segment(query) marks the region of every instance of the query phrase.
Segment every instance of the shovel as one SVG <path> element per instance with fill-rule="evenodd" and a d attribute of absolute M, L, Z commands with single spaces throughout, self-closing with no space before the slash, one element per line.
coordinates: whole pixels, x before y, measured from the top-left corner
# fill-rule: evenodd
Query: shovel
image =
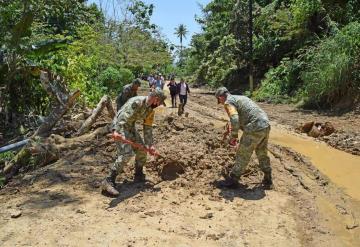
<path fill-rule="evenodd" d="M 107 136 L 112 138 L 115 141 L 120 141 L 120 142 L 128 144 L 132 146 L 132 147 L 146 152 L 153 156 L 159 156 L 161 155 L 157 152 L 153 152 L 148 148 L 143 145 L 137 143 L 129 140 L 128 139 L 124 139 L 123 136 L 117 133 L 110 133 L 112 134 L 108 134 Z"/>

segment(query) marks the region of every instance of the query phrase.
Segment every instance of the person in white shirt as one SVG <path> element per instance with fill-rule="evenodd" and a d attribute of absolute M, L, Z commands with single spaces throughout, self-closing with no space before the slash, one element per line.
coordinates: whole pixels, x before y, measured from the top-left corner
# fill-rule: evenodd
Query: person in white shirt
<path fill-rule="evenodd" d="M 150 89 L 151 88 L 153 84 L 154 80 L 154 79 L 153 75 L 151 75 L 147 78 L 149 85 Z"/>
<path fill-rule="evenodd" d="M 190 94 L 189 86 L 188 85 L 184 80 L 182 77 L 180 80 L 180 83 L 178 84 L 179 90 L 178 89 L 179 95 L 180 103 L 182 106 L 182 111 L 184 111 L 184 108 L 187 102 L 187 95 Z"/>

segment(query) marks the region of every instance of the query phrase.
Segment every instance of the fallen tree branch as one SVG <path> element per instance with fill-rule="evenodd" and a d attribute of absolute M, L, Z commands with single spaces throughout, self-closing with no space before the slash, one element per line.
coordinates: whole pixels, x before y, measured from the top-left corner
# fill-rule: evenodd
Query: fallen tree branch
<path fill-rule="evenodd" d="M 91 116 L 88 117 L 82 125 L 76 134 L 76 136 L 80 136 L 89 131 L 92 125 L 96 120 L 99 116 L 102 111 L 103 111 L 104 107 L 106 107 L 108 111 L 111 118 L 114 118 L 115 114 L 114 109 L 113 109 L 110 97 L 106 95 L 104 95 L 101 99 L 97 105 L 97 106 L 93 111 L 91 115 Z"/>
<path fill-rule="evenodd" d="M 30 165 L 36 167 L 41 167 L 53 162 L 57 161 L 61 156 L 62 152 L 75 149 L 79 147 L 86 146 L 90 145 L 94 139 L 107 134 L 110 132 L 111 125 L 110 124 L 106 125 L 97 129 L 93 132 L 88 134 L 77 137 L 71 138 L 65 138 L 59 135 L 52 134 L 47 138 L 32 138 L 28 144 L 6 165 L 2 173 L 5 178 L 5 184 L 15 175 L 16 175 L 20 168 L 29 166 Z"/>
<path fill-rule="evenodd" d="M 80 96 L 80 92 L 81 91 L 77 90 L 70 96 L 69 97 L 67 102 L 63 105 L 59 105 L 54 109 L 40 126 L 34 134 L 33 136 L 37 136 L 44 137 L 48 136 L 51 130 L 54 126 L 67 111 L 74 105 L 76 98 Z"/>
<path fill-rule="evenodd" d="M 80 95 L 80 91 L 78 89 L 70 95 L 61 77 L 53 75 L 48 71 L 42 70 L 40 73 L 40 80 L 44 89 L 48 92 L 47 93 L 55 99 L 54 107 L 51 113 L 47 116 L 45 120 L 36 131 L 33 136 L 39 136 L 44 137 L 49 135 L 50 131 L 63 115 L 74 105 L 75 101 Z"/>

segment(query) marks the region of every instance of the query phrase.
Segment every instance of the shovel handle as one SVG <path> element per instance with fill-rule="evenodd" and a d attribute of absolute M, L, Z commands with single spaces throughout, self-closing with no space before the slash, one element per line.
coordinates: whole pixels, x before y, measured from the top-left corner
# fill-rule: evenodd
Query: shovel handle
<path fill-rule="evenodd" d="M 156 152 L 152 152 L 149 148 L 146 148 L 146 147 L 142 145 L 129 140 L 124 138 L 123 136 L 117 133 L 113 133 L 106 135 L 111 138 L 115 141 L 117 141 L 131 145 L 132 147 L 146 152 L 153 156 L 160 156 L 160 154 Z"/>

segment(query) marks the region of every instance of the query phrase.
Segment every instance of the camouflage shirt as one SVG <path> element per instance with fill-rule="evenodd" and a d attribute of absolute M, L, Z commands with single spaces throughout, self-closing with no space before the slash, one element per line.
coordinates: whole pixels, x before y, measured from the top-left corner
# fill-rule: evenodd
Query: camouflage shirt
<path fill-rule="evenodd" d="M 224 105 L 226 111 L 230 118 L 232 129 L 232 137 L 237 137 L 239 128 L 246 132 L 252 132 L 261 130 L 266 128 L 270 126 L 269 121 L 267 115 L 259 106 L 255 104 L 252 100 L 245 96 L 229 95 Z"/>
<path fill-rule="evenodd" d="M 128 84 L 124 86 L 122 90 L 119 94 L 116 99 L 117 111 L 120 110 L 120 109 L 128 100 L 129 99 L 133 97 L 137 96 L 137 92 L 132 90 L 132 84 Z"/>
<path fill-rule="evenodd" d="M 153 140 L 152 131 L 152 126 L 155 112 L 151 107 L 146 104 L 147 96 L 135 96 L 128 100 L 118 112 L 116 116 L 113 121 L 112 130 L 121 133 L 125 130 L 135 131 L 135 125 L 138 120 L 143 121 L 144 139 L 145 144 L 149 146 L 152 145 Z"/>

